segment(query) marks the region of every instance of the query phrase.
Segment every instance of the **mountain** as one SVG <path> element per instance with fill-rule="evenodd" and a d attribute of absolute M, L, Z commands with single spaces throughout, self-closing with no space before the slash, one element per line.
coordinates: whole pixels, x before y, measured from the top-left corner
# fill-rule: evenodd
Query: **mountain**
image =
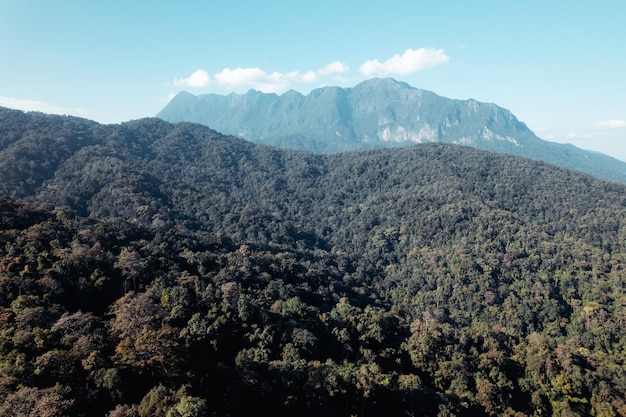
<path fill-rule="evenodd" d="M 626 163 L 596 152 L 585 151 L 570 145 L 552 143 L 540 139 L 509 111 L 492 104 L 483 103 L 473 100 L 452 100 L 389 78 L 367 80 L 352 88 L 326 87 L 314 90 L 306 96 L 292 90 L 281 95 L 267 94 L 252 90 L 242 95 L 233 93 L 225 96 L 214 94 L 195 96 L 186 92 L 179 93 L 156 116 L 170 122 L 188 121 L 203 124 L 224 133 L 241 137 L 256 142 L 284 148 L 325 153 L 411 145 L 417 143 L 440 142 L 460 144 L 487 150 L 537 159 L 613 181 L 626 182 Z"/>
<path fill-rule="evenodd" d="M 110 126 L 76 118 L 0 109 L 0 205 L 0 415 L 147 416 L 350 415 L 380 415 L 393 409 L 399 415 L 441 416 L 550 415 L 624 415 L 626 410 L 624 370 L 626 352 L 626 186 L 533 160 L 444 143 L 326 155 L 273 148 L 221 134 L 202 125 L 185 122 L 173 124 L 153 117 Z"/>

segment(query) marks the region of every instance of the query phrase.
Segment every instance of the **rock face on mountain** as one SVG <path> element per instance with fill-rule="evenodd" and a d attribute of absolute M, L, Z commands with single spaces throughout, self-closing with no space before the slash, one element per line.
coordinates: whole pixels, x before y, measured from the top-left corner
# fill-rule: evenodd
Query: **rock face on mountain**
<path fill-rule="evenodd" d="M 626 163 L 596 152 L 585 151 L 570 145 L 558 144 L 542 140 L 509 111 L 494 104 L 479 102 L 475 100 L 455 100 L 439 96 L 432 92 L 414 88 L 407 84 L 388 78 L 365 81 L 352 88 L 326 87 L 314 90 L 306 96 L 292 90 L 281 95 L 267 94 L 252 90 L 242 95 L 233 93 L 228 95 L 209 94 L 196 96 L 186 92 L 179 93 L 156 117 L 172 122 L 189 121 L 203 124 L 223 133 L 235 135 L 257 143 L 298 150 L 306 150 L 318 153 L 335 153 L 344 151 L 406 146 L 418 143 L 441 142 L 465 145 L 487 150 L 537 159 L 613 181 L 626 182 Z"/>

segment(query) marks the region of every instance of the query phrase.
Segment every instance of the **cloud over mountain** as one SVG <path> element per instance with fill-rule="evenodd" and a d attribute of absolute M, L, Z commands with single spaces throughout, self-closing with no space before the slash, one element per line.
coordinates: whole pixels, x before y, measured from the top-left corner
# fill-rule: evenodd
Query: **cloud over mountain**
<path fill-rule="evenodd" d="M 202 87 L 209 85 L 210 81 L 210 77 L 208 73 L 204 70 L 198 69 L 187 78 L 177 79 L 174 80 L 174 85 L 180 86 L 197 87 L 197 88 Z"/>
<path fill-rule="evenodd" d="M 232 90 L 239 90 L 254 89 L 266 93 L 282 93 L 298 84 L 323 83 L 323 78 L 336 79 L 338 75 L 348 73 L 350 69 L 350 64 L 337 60 L 314 70 L 297 70 L 286 72 L 275 71 L 271 72 L 258 67 L 249 67 L 225 68 L 211 76 L 206 70 L 198 69 L 189 76 L 182 78 L 175 78 L 170 85 L 197 88 L 201 88 L 213 85 Z M 358 70 L 359 74 L 354 74 L 351 78 L 367 78 L 391 75 L 407 75 L 418 71 L 435 67 L 449 62 L 449 58 L 443 49 L 427 48 L 407 49 L 402 55 L 398 54 L 381 63 L 378 59 L 369 60 L 360 65 Z"/>
<path fill-rule="evenodd" d="M 422 70 L 432 68 L 436 66 L 448 63 L 450 58 L 445 53 L 444 49 L 424 48 L 417 49 L 408 49 L 401 55 L 397 54 L 382 63 L 376 59 L 367 61 L 361 65 L 359 69 L 360 73 L 366 76 L 407 75 Z"/>
<path fill-rule="evenodd" d="M 268 73 L 260 68 L 257 67 L 253 68 L 236 68 L 234 69 L 226 68 L 219 73 L 215 75 L 215 80 L 221 85 L 229 88 L 248 87 L 255 88 L 264 92 L 279 92 L 285 89 L 289 84 L 287 80 L 288 75 L 277 72 Z"/>
<path fill-rule="evenodd" d="M 214 75 L 213 80 L 206 70 L 199 69 L 192 73 L 189 77 L 183 78 L 175 78 L 172 84 L 176 86 L 182 86 L 196 88 L 208 87 L 211 83 L 217 85 L 230 89 L 247 89 L 252 88 L 267 93 L 278 93 L 286 91 L 294 83 L 311 83 L 316 81 L 323 77 L 326 77 L 347 72 L 349 69 L 349 65 L 340 61 L 334 61 L 316 70 L 283 72 L 268 72 L 258 67 L 252 67 L 225 68 Z"/>
<path fill-rule="evenodd" d="M 316 73 L 317 75 L 322 76 L 334 74 L 344 73 L 349 71 L 349 67 L 348 64 L 339 61 L 335 61 L 317 70 Z"/>
<path fill-rule="evenodd" d="M 27 111 L 37 111 L 51 114 L 70 115 L 78 115 L 82 116 L 88 113 L 87 109 L 63 107 L 53 104 L 41 101 L 25 99 L 19 99 L 10 97 L 0 96 L 0 106 L 15 109 Z"/>

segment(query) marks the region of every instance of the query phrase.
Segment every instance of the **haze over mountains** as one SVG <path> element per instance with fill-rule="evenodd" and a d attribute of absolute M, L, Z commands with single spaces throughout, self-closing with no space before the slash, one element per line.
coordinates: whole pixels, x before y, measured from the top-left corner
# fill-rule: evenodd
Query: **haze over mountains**
<path fill-rule="evenodd" d="M 233 93 L 226 95 L 209 94 L 196 96 L 186 92 L 179 93 L 156 116 L 171 122 L 189 121 L 203 124 L 223 133 L 238 136 L 254 142 L 285 148 L 323 153 L 334 153 L 343 151 L 406 146 L 418 143 L 442 142 L 466 145 L 482 149 L 537 159 L 613 181 L 626 182 L 626 163 L 600 153 L 583 150 L 571 145 L 548 142 L 539 138 L 509 111 L 494 104 L 482 103 L 475 100 L 452 100 L 389 78 L 367 80 L 352 88 L 326 87 L 314 90 L 306 96 L 292 90 L 280 95 L 263 93 L 253 90 L 241 95 Z"/>

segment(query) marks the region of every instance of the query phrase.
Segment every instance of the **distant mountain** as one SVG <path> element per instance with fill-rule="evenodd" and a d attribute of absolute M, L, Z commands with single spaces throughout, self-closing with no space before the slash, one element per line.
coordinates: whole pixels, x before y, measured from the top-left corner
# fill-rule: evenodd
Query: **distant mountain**
<path fill-rule="evenodd" d="M 297 150 L 306 150 L 318 153 L 335 153 L 344 151 L 406 146 L 418 143 L 442 142 L 466 145 L 481 149 L 537 159 L 613 181 L 626 182 L 626 163 L 600 153 L 582 150 L 574 146 L 541 140 L 509 111 L 494 104 L 482 103 L 475 100 L 455 100 L 439 96 L 432 92 L 414 88 L 407 84 L 388 78 L 367 80 L 352 88 L 326 87 L 314 90 L 306 96 L 292 90 L 280 95 L 262 93 L 254 90 L 242 95 L 232 93 L 226 96 L 214 94 L 195 96 L 187 92 L 181 92 L 156 116 L 171 122 L 187 121 L 203 124 L 223 133 L 238 136 L 257 143 Z"/>

